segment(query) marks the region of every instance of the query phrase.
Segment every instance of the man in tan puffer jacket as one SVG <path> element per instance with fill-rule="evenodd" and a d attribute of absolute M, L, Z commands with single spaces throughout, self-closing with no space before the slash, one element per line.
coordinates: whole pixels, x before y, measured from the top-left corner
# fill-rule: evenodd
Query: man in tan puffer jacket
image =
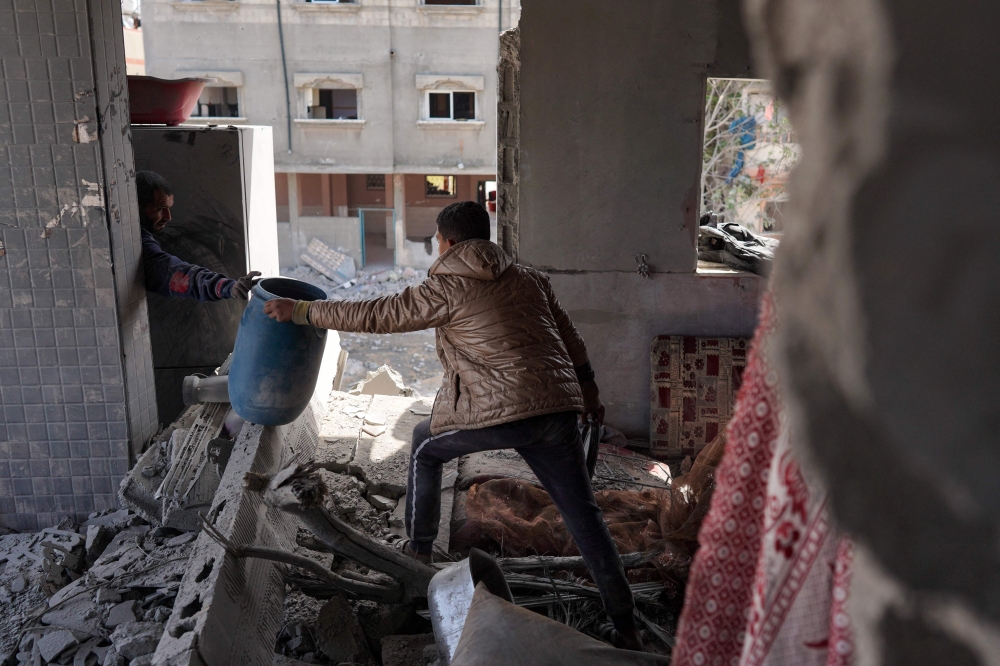
<path fill-rule="evenodd" d="M 409 554 L 429 563 L 439 524 L 442 465 L 453 458 L 477 451 L 514 447 L 527 462 L 554 501 L 595 579 L 623 646 L 641 648 L 633 615 L 634 602 L 619 557 L 592 492 L 577 424 L 581 413 L 602 422 L 604 410 L 582 338 L 555 297 L 546 274 L 517 264 L 491 240 L 489 214 L 476 202 L 461 202 L 446 207 L 437 219 L 440 254 L 425 281 L 398 294 L 362 302 L 269 300 L 264 311 L 274 319 L 342 331 L 387 334 L 436 328 L 437 353 L 444 368 L 444 382 L 435 399 L 431 417 L 414 427 L 405 514 Z"/>

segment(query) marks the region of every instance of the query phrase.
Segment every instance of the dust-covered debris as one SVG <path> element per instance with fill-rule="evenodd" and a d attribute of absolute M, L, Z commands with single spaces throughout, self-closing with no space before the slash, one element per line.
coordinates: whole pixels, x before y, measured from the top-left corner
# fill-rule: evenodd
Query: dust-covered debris
<path fill-rule="evenodd" d="M 349 393 L 357 395 L 413 396 L 414 390 L 406 387 L 400 374 L 387 365 L 382 365 L 377 369 L 368 373 L 364 380 L 360 381 L 350 389 Z M 371 425 L 382 425 L 373 422 Z"/>
<path fill-rule="evenodd" d="M 0 655 L 12 655 L 17 663 L 36 665 L 73 663 L 79 666 L 142 666 L 150 661 L 170 613 L 196 535 L 183 533 L 175 529 L 151 526 L 135 513 L 124 510 L 92 514 L 83 524 L 61 523 L 62 529 L 49 528 L 33 534 L 17 534 L 0 537 L 0 553 L 4 563 L 0 578 L 0 596 L 5 603 L 0 616 Z"/>
<path fill-rule="evenodd" d="M 335 282 L 310 266 L 300 265 L 283 272 L 283 276 L 305 281 L 323 289 L 327 294 L 329 300 L 357 301 L 371 299 L 400 292 L 409 287 L 418 286 L 427 276 L 427 272 L 410 268 L 389 270 L 367 271 L 363 269 L 356 272 L 355 278 L 343 284 Z"/>
<path fill-rule="evenodd" d="M 388 535 L 388 511 L 375 508 L 365 498 L 367 490 L 364 482 L 350 475 L 333 473 L 321 469 L 320 473 L 328 488 L 324 503 L 325 508 L 333 514 L 340 517 L 353 526 L 378 539 Z"/>

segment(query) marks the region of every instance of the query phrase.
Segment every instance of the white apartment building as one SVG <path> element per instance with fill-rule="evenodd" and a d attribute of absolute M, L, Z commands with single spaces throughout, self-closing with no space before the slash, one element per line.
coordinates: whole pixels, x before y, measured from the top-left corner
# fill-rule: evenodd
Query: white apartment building
<path fill-rule="evenodd" d="M 305 241 L 314 236 L 348 248 L 367 264 L 391 262 L 419 265 L 427 263 L 424 240 L 434 234 L 436 213 L 453 200 L 478 199 L 488 206 L 496 174 L 496 69 L 499 31 L 517 25 L 521 0 L 362 0 L 350 1 L 258 0 L 144 0 L 142 16 L 147 74 L 162 78 L 211 77 L 191 123 L 271 125 L 274 132 L 276 186 L 283 264 L 293 263 Z"/>

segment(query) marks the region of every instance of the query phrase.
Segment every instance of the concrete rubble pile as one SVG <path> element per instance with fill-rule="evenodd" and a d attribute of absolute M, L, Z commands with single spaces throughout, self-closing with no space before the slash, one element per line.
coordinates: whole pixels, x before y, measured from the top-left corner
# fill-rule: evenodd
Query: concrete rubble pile
<path fill-rule="evenodd" d="M 305 252 L 299 258 L 304 264 L 309 266 L 334 282 L 341 285 L 348 282 L 356 276 L 356 267 L 353 258 L 344 253 L 329 247 L 314 237 L 309 243 Z"/>
<path fill-rule="evenodd" d="M 355 277 L 346 282 L 340 282 L 332 280 L 311 266 L 303 264 L 283 272 L 283 276 L 301 280 L 317 286 L 326 291 L 330 300 L 359 301 L 397 293 L 406 288 L 418 285 L 428 276 L 426 271 L 410 268 L 388 269 L 369 272 L 364 270 L 358 270 Z"/>
<path fill-rule="evenodd" d="M 288 426 L 266 427 L 240 421 L 223 402 L 192 405 L 153 440 L 120 487 L 121 510 L 92 515 L 80 526 L 70 522 L 37 533 L 0 536 L 0 592 L 3 665 L 149 666 L 221 663 L 237 652 L 245 666 L 297 666 L 301 664 L 383 664 L 387 666 L 426 666 L 440 661 L 429 621 L 415 601 L 426 595 L 427 573 L 407 580 L 397 548 L 402 538 L 412 428 L 431 413 L 431 400 L 406 394 L 397 375 L 386 365 L 355 391 L 318 394 L 302 416 Z M 452 533 L 463 526 L 463 503 L 470 487 L 489 479 L 514 478 L 536 483 L 530 471 L 512 452 L 489 452 L 453 461 L 444 467 L 440 531 L 434 548 L 441 559 L 462 558 L 451 544 Z M 295 471 L 316 480 L 325 522 L 317 528 L 316 513 L 278 505 L 268 492 L 253 488 L 252 478 L 277 479 Z M 669 470 L 619 465 L 629 453 L 605 443 L 602 452 L 619 473 L 614 482 L 669 483 Z M 592 595 L 569 573 L 559 598 L 577 598 L 597 618 Z M 329 526 L 354 533 L 355 550 L 338 548 Z M 511 570 L 537 587 L 528 564 Z M 387 567 L 376 563 L 381 556 L 398 563 Z M 541 596 L 535 606 L 554 602 Z M 649 585 L 648 596 L 663 588 Z"/>
<path fill-rule="evenodd" d="M 93 515 L 79 526 L 66 519 L 59 529 L 49 528 L 35 534 L 17 534 L 0 537 L 0 556 L 6 563 L 0 595 L 5 607 L 0 648 L 8 666 L 53 664 L 81 666 L 144 666 L 150 664 L 175 600 L 196 534 L 171 528 L 153 526 L 128 509 Z"/>

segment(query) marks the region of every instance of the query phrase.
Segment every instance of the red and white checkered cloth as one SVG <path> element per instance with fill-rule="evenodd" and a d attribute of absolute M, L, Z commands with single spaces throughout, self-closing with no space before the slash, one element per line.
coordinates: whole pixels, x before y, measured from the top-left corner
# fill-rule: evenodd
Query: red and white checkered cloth
<path fill-rule="evenodd" d="M 693 563 L 672 662 L 673 666 L 849 666 L 853 651 L 846 611 L 852 552 L 849 539 L 840 536 L 830 522 L 826 494 L 817 482 L 807 479 L 792 453 L 777 375 L 768 357 L 768 345 L 777 324 L 771 295 L 762 302 L 761 317 L 732 420 L 728 427 L 726 453 L 716 473 L 716 490 L 699 535 L 700 547 Z"/>

